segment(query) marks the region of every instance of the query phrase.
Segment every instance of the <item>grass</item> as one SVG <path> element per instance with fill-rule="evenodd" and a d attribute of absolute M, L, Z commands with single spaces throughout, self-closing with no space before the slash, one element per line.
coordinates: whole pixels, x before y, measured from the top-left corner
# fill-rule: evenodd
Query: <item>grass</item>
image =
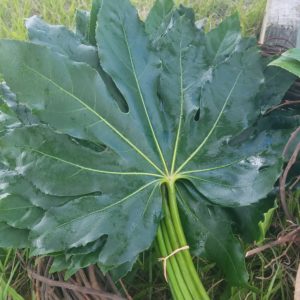
<path fill-rule="evenodd" d="M 246 289 L 228 289 L 219 270 L 214 265 L 200 259 L 196 261 L 205 284 L 209 289 L 209 293 L 212 299 L 229 300 L 291 300 L 293 292 L 293 280 L 299 260 L 299 252 L 295 245 L 283 245 L 282 246 L 270 249 L 251 258 L 247 259 L 247 266 L 250 273 L 250 285 L 255 286 L 256 290 Z M 0 38 L 26 39 L 26 32 L 24 26 L 25 18 L 35 14 L 42 16 L 45 20 L 53 24 L 64 24 L 73 27 L 75 8 L 89 9 L 92 0 L 1 0 L 0 15 Z M 241 23 L 244 34 L 258 34 L 264 11 L 266 0 L 183 0 L 182 3 L 195 9 L 197 19 L 205 19 L 205 29 L 209 30 L 213 28 L 226 16 L 238 11 L 241 19 Z M 130 294 L 135 296 L 134 299 L 167 299 L 168 295 L 167 287 L 161 272 L 161 266 L 157 261 L 154 254 L 150 251 L 141 256 L 136 268 L 123 280 Z M 18 293 L 24 295 L 24 286 L 29 286 L 27 276 L 21 269 L 15 252 L 11 250 L 0 250 L 0 300 L 24 300 Z M 270 241 L 275 239 L 279 232 L 285 231 L 287 226 L 279 208 L 277 210 L 267 237 Z M 132 0 L 139 10 L 141 18 L 145 18 L 154 0 Z M 300 222 L 299 195 L 289 201 L 292 210 Z"/>
<path fill-rule="evenodd" d="M 37 14 L 43 17 L 47 21 L 54 24 L 64 24 L 70 26 L 73 22 L 76 8 L 88 9 L 90 5 L 90 1 L 82 0 L 63 1 L 59 0 L 1 0 L 0 17 L 0 38 L 26 39 L 26 32 L 24 26 L 25 18 Z"/>
<path fill-rule="evenodd" d="M 18 258 L 15 250 L 9 249 L 0 249 L 0 300 L 24 300 L 23 296 L 27 295 L 29 291 L 28 286 L 31 286 L 27 276 L 26 272 L 22 269 L 21 264 Z M 23 258 L 27 257 L 27 254 L 24 253 Z"/>
<path fill-rule="evenodd" d="M 26 39 L 26 32 L 24 26 L 24 20 L 28 17 L 37 14 L 43 17 L 43 19 L 53 24 L 63 24 L 72 27 L 74 19 L 74 15 L 76 8 L 89 9 L 91 4 L 91 0 L 1 0 L 0 15 L 0 38 Z M 206 29 L 209 30 L 216 26 L 224 17 L 238 11 L 240 15 L 242 27 L 245 34 L 257 34 L 259 29 L 264 11 L 266 0 L 184 0 L 180 1 L 176 0 L 177 4 L 181 3 L 187 6 L 195 8 L 197 19 L 205 19 Z M 138 7 L 141 17 L 144 19 L 155 0 L 131 0 Z"/>

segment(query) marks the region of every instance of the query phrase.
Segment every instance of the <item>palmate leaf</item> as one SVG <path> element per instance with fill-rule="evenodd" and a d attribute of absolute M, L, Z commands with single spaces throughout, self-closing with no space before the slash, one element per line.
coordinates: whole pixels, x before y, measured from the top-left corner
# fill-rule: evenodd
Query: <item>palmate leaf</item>
<path fill-rule="evenodd" d="M 34 17 L 27 22 L 30 42 L 0 40 L 0 71 L 21 104 L 29 109 L 38 122 L 17 124 L 16 128 L 7 128 L 0 138 L 3 186 L 0 207 L 0 220 L 4 230 L 13 232 L 10 238 L 3 236 L 2 244 L 17 247 L 30 246 L 33 255 L 53 254 L 57 257 L 53 270 L 69 269 L 69 274 L 91 263 L 97 263 L 105 271 L 113 270 L 117 275 L 124 274 L 131 268 L 139 253 L 150 247 L 155 237 L 158 226 L 163 216 L 160 186 L 175 181 L 181 215 L 191 249 L 197 255 L 205 255 L 219 264 L 232 284 L 241 285 L 247 281 L 243 252 L 232 226 L 249 207 L 253 207 L 253 220 L 261 217 L 259 201 L 268 195 L 280 173 L 282 162 L 280 157 L 283 146 L 288 137 L 288 131 L 255 125 L 261 116 L 261 106 L 266 97 L 264 67 L 253 39 L 241 38 L 238 16 L 233 16 L 207 35 L 195 27 L 192 12 L 184 8 L 174 9 L 169 1 L 158 1 L 145 26 L 129 2 L 122 0 L 94 1 L 87 39 L 87 19 L 77 35 L 63 27 L 51 26 Z M 16 244 L 13 238 L 23 232 L 27 243 Z M 158 15 L 155 11 L 162 4 L 166 9 L 164 15 Z M 289 77 L 279 92 L 283 94 L 291 81 Z M 255 230 L 248 221 L 245 231 L 251 228 L 255 237 Z M 243 233 L 243 226 L 237 226 L 239 233 Z M 7 215 L 6 209 L 15 209 Z"/>

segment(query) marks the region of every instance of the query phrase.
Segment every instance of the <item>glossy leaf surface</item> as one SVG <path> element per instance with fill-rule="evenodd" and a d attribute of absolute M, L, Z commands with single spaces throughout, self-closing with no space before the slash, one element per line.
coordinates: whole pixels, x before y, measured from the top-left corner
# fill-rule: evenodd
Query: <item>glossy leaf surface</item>
<path fill-rule="evenodd" d="M 290 49 L 284 53 L 277 59 L 271 62 L 270 65 L 280 67 L 290 72 L 298 77 L 300 77 L 300 50 L 296 48 L 292 49 Z"/>
<path fill-rule="evenodd" d="M 125 273 L 131 268 L 139 253 L 149 248 L 154 240 L 159 222 L 163 218 L 160 187 L 166 182 L 175 180 L 183 222 L 191 249 L 196 255 L 205 255 L 219 264 L 233 285 L 246 284 L 247 278 L 241 245 L 235 236 L 232 226 L 243 212 L 238 209 L 255 205 L 269 194 L 281 171 L 281 151 L 288 136 L 286 131 L 255 125 L 261 117 L 262 103 L 266 98 L 264 65 L 253 39 L 241 38 L 238 16 L 232 16 L 216 29 L 207 34 L 196 28 L 192 11 L 184 8 L 174 9 L 171 1 L 158 1 L 144 25 L 128 0 L 95 1 L 90 20 L 83 14 L 76 34 L 63 27 L 48 25 L 36 17 L 27 20 L 30 42 L 0 40 L 0 70 L 14 95 L 4 97 L 4 105 L 12 96 L 35 117 L 35 121 L 30 123 L 21 120 L 14 128 L 4 125 L 0 140 L 4 188 L 0 203 L 0 230 L 13 232 L 10 239 L 4 240 L 3 244 L 18 247 L 29 245 L 34 255 L 56 254 L 53 270 L 69 269 L 69 274 L 86 265 L 97 262 L 104 271 L 113 270 L 120 275 Z M 27 242 L 14 243 L 20 229 L 28 238 Z M 279 92 L 283 94 L 293 79 L 288 77 Z M 258 209 L 253 211 L 257 223 L 262 213 Z M 162 15 L 157 13 L 160 7 L 166 8 Z M 250 228 L 239 226 L 240 233 Z M 274 102 L 277 95 L 271 95 L 270 102 Z M 227 210 L 237 209 L 234 215 Z M 254 227 L 252 236 L 257 236 Z"/>

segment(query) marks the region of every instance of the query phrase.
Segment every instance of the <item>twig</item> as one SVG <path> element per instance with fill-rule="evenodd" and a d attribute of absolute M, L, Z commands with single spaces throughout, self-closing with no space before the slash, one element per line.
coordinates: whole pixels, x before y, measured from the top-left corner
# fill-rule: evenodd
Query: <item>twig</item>
<path fill-rule="evenodd" d="M 69 293 L 72 295 L 73 299 L 74 300 L 82 300 L 82 294 L 72 290 L 69 290 Z M 76 279 L 75 281 L 73 278 L 70 278 L 68 282 L 72 284 L 77 285 Z"/>
<path fill-rule="evenodd" d="M 88 272 L 89 278 L 91 285 L 92 288 L 101 290 L 102 289 L 99 283 L 99 282 L 96 277 L 95 270 L 94 271 L 95 266 L 94 265 L 90 265 L 88 268 Z"/>
<path fill-rule="evenodd" d="M 280 259 L 285 256 L 286 257 L 287 257 L 287 253 L 291 246 L 292 246 L 292 242 L 290 242 L 288 246 L 286 248 L 280 255 L 275 257 L 266 265 L 263 267 L 266 269 L 270 266 L 274 264 L 274 262 L 278 261 Z M 289 262 L 290 264 L 290 261 Z"/>
<path fill-rule="evenodd" d="M 300 132 L 300 127 L 299 127 L 293 132 L 292 132 L 288 141 L 284 148 L 283 153 L 284 158 L 286 155 L 287 157 L 287 153 L 289 148 L 291 144 L 296 138 L 297 136 Z"/>
<path fill-rule="evenodd" d="M 300 183 L 300 175 L 298 176 L 297 176 L 294 182 L 290 185 L 289 190 L 292 190 L 298 183 L 299 181 Z"/>
<path fill-rule="evenodd" d="M 293 220 L 293 216 L 290 214 L 286 201 L 286 193 L 285 189 L 286 181 L 288 174 L 290 170 L 296 161 L 298 155 L 300 151 L 300 142 L 296 147 L 285 169 L 283 173 L 280 177 L 280 198 L 282 207 L 287 218 L 287 219 L 292 220 Z"/>
<path fill-rule="evenodd" d="M 40 287 L 40 282 L 38 281 L 35 282 L 36 294 L 35 292 L 37 300 L 43 300 L 43 296 L 41 295 L 40 291 L 43 287 L 43 282 Z M 38 259 L 37 262 L 37 272 L 40 273 L 41 265 L 41 260 Z"/>
<path fill-rule="evenodd" d="M 48 288 L 48 292 L 50 296 L 49 295 L 50 298 L 48 299 L 53 300 L 60 300 L 60 299 L 55 293 L 52 288 L 51 290 L 49 289 Z"/>
<path fill-rule="evenodd" d="M 265 277 L 264 275 L 262 276 L 255 276 L 255 278 L 263 281 L 271 280 L 269 279 L 273 278 L 275 271 L 274 264 L 272 264 L 271 267 L 271 274 L 269 276 Z"/>
<path fill-rule="evenodd" d="M 276 240 L 264 245 L 251 250 L 247 252 L 245 256 L 248 257 L 255 255 L 267 249 L 272 248 L 279 245 L 292 242 L 296 242 L 296 241 L 300 240 L 300 225 L 299 227 L 283 236 L 280 237 Z"/>
<path fill-rule="evenodd" d="M 82 281 L 84 283 L 84 287 L 85 286 L 89 288 L 91 287 L 90 283 L 87 278 L 85 273 L 81 268 L 78 272 L 79 276 L 81 277 Z"/>
<path fill-rule="evenodd" d="M 113 292 L 118 295 L 121 296 L 121 295 L 118 289 L 112 279 L 110 275 L 109 276 L 107 273 L 106 278 Z"/>
<path fill-rule="evenodd" d="M 79 285 L 82 285 L 81 277 L 77 274 L 79 273 L 77 271 L 73 276 L 74 278 L 75 279 L 71 281 L 74 283 L 75 285 L 75 283 Z"/>
<path fill-rule="evenodd" d="M 39 281 L 47 284 L 50 286 L 59 287 L 72 290 L 77 291 L 84 294 L 96 295 L 105 297 L 111 300 L 124 300 L 124 298 L 114 295 L 96 290 L 92 288 L 88 288 L 69 283 L 52 280 L 38 274 L 31 270 L 31 269 L 27 268 L 27 271 L 30 277 Z"/>
<path fill-rule="evenodd" d="M 47 276 L 49 275 L 49 271 L 51 267 L 53 260 L 53 258 L 49 257 L 47 262 L 46 267 L 43 274 L 45 275 L 43 276 Z M 46 284 L 44 288 L 43 286 L 43 292 L 45 295 L 45 300 L 48 300 L 49 299 L 48 294 L 48 290 L 49 286 L 47 285 Z"/>
<path fill-rule="evenodd" d="M 129 293 L 128 292 L 122 280 L 120 278 L 119 282 L 126 296 L 127 300 L 133 300 Z"/>
<path fill-rule="evenodd" d="M 20 250 L 16 250 L 16 254 L 18 258 L 21 263 L 22 268 L 25 270 L 27 269 L 27 264 L 24 259 L 22 255 L 19 251 Z"/>
<path fill-rule="evenodd" d="M 66 300 L 72 300 L 71 296 L 69 294 L 65 288 L 61 288 L 62 294 L 63 292 L 64 298 Z M 59 280 L 62 281 L 63 281 L 63 276 L 62 278 L 61 274 L 58 273 L 57 275 Z"/>
<path fill-rule="evenodd" d="M 287 106 L 291 105 L 295 105 L 300 104 L 300 100 L 284 100 L 282 103 L 272 107 L 266 112 L 267 114 L 277 109 Z"/>
<path fill-rule="evenodd" d="M 90 288 L 91 288 L 91 285 L 83 269 L 81 269 L 77 272 L 80 277 L 82 282 L 83 282 L 83 286 Z M 100 296 L 92 295 L 86 300 L 90 300 L 88 299 L 93 300 L 99 300 L 99 299 L 101 300 L 101 298 L 98 297 Z"/>
<path fill-rule="evenodd" d="M 214 283 L 207 291 L 208 294 L 217 286 L 224 281 L 224 279 L 220 279 L 220 280 Z"/>
<path fill-rule="evenodd" d="M 296 278 L 295 283 L 295 289 L 294 300 L 300 300 L 300 263 L 299 265 Z"/>

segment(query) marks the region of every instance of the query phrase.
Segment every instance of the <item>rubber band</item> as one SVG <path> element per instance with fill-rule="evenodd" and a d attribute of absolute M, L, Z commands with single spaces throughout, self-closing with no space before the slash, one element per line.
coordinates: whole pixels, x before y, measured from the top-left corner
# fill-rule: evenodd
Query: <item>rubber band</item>
<path fill-rule="evenodd" d="M 167 260 L 178 253 L 184 250 L 188 250 L 189 248 L 189 246 L 187 245 L 182 247 L 181 247 L 175 250 L 171 253 L 168 256 L 159 258 L 158 260 L 163 262 L 163 269 L 164 277 L 166 281 L 167 282 L 168 282 L 167 273 Z"/>

